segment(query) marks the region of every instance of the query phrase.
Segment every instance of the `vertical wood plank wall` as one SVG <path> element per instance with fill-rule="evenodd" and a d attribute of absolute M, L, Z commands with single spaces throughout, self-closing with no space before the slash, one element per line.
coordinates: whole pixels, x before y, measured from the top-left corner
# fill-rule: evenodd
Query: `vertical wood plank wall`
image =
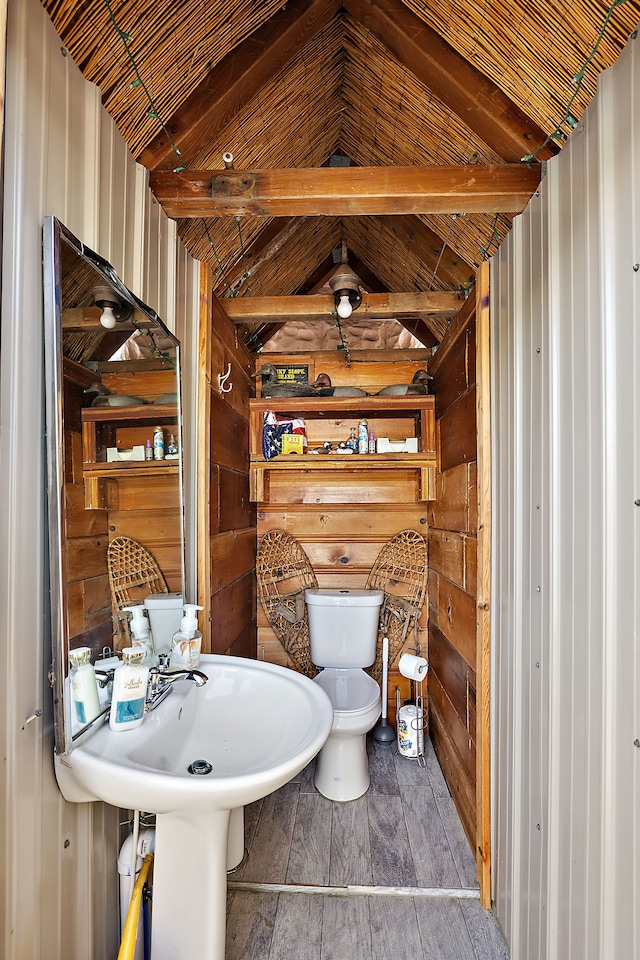
<path fill-rule="evenodd" d="M 252 364 L 249 354 L 237 340 L 235 329 L 219 302 L 212 297 L 209 268 L 201 265 L 201 285 L 199 435 L 199 601 L 204 607 L 205 647 L 209 652 L 251 657 L 256 656 L 256 587 L 255 580 L 256 510 L 249 498 L 249 403 Z M 229 393 L 218 390 L 218 376 L 226 374 L 230 364 L 231 372 L 226 385 L 232 385 Z"/>
<path fill-rule="evenodd" d="M 436 401 L 436 438 L 438 453 L 438 471 L 436 475 L 436 498 L 428 505 L 430 571 L 429 580 L 429 723 L 434 746 L 472 848 L 476 850 L 476 687 L 477 502 L 475 300 L 469 298 L 443 340 L 429 368 L 433 376 Z"/>
<path fill-rule="evenodd" d="M 258 504 L 257 523 L 258 538 L 271 529 L 284 529 L 298 540 L 308 556 L 321 588 L 362 588 L 381 549 L 390 538 L 403 529 L 411 528 L 427 536 L 427 502 L 417 500 L 416 477 L 398 463 L 390 470 L 352 473 L 336 471 L 335 482 L 328 482 L 326 476 L 303 470 L 287 470 L 269 484 L 269 501 Z M 348 368 L 336 352 L 324 354 L 264 355 L 264 359 L 274 363 L 309 364 L 309 380 L 322 371 L 329 372 L 333 385 L 350 384 L 372 392 L 393 382 L 408 383 L 417 368 L 425 368 L 428 354 L 404 351 L 394 356 L 384 351 L 362 351 L 355 354 L 357 361 Z M 259 606 L 258 613 L 258 655 L 271 662 L 293 666 Z M 409 694 L 409 682 L 394 669 L 390 669 L 388 689 L 390 722 L 395 723 L 396 687 L 405 699 Z M 387 420 L 374 424 L 394 438 L 413 435 L 414 423 L 407 417 L 394 422 Z M 323 431 L 333 440 L 347 439 L 352 420 L 327 418 Z M 426 650 L 428 606 L 424 603 L 417 642 Z M 405 649 L 414 648 L 415 638 L 409 634 Z"/>

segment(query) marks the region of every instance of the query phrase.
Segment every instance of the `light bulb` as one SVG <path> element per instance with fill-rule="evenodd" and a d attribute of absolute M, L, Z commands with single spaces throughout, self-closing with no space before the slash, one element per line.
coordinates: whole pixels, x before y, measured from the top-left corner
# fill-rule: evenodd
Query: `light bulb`
<path fill-rule="evenodd" d="M 103 311 L 100 317 L 100 321 L 103 327 L 107 329 L 113 329 L 116 325 L 116 318 L 114 314 L 113 307 L 108 304 L 104 304 Z"/>
<path fill-rule="evenodd" d="M 349 298 L 348 294 L 344 294 L 340 296 L 340 300 L 337 308 L 337 312 L 338 316 L 342 319 L 346 319 L 350 317 L 352 313 L 352 307 Z"/>

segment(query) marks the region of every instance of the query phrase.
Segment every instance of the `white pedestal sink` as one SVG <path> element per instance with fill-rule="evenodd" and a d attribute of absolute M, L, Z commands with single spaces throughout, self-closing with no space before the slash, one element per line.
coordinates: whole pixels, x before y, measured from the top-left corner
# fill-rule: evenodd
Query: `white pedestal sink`
<path fill-rule="evenodd" d="M 230 812 L 273 792 L 299 772 L 320 751 L 330 732 L 334 710 L 326 694 L 308 678 L 280 666 L 242 658 L 210 655 L 201 657 L 200 669 L 210 678 L 201 689 L 186 680 L 174 684 L 174 692 L 134 730 L 114 733 L 104 722 L 86 734 L 69 754 L 55 757 L 56 774 L 63 797 L 74 802 L 102 800 L 115 806 L 156 813 L 156 843 L 153 884 L 152 960 L 224 960 L 225 946 L 227 850 Z M 188 773 L 193 761 L 207 761 L 212 771 L 201 776 Z"/>

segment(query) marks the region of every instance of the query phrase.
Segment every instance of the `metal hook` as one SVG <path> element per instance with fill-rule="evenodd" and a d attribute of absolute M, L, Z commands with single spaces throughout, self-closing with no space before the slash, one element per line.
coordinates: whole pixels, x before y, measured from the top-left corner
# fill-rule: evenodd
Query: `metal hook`
<path fill-rule="evenodd" d="M 232 384 L 230 383 L 225 387 L 226 381 L 227 381 L 231 374 L 231 364 L 229 361 L 227 372 L 223 375 L 218 373 L 218 389 L 220 393 L 229 393 L 232 389 Z"/>

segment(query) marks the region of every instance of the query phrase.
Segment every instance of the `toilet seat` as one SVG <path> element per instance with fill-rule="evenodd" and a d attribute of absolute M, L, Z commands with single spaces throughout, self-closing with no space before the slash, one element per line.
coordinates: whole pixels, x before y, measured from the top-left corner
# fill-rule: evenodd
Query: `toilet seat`
<path fill-rule="evenodd" d="M 314 679 L 330 699 L 335 711 L 347 712 L 353 717 L 369 712 L 380 699 L 380 688 L 377 682 L 361 668 L 324 668 Z"/>

